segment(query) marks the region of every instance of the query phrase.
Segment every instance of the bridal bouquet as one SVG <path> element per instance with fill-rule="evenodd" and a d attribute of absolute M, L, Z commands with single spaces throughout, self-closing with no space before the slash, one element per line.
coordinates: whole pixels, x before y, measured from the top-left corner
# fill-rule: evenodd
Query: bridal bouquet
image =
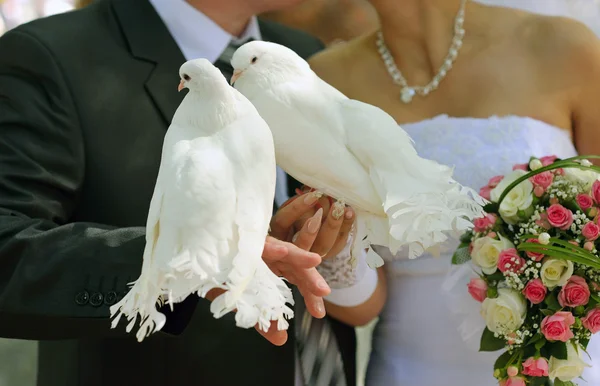
<path fill-rule="evenodd" d="M 482 303 L 481 310 L 486 326 L 481 338 L 480 351 L 507 350 L 495 361 L 494 374 L 501 386 L 574 385 L 573 380 L 580 377 L 585 367 L 589 367 L 585 360 L 585 349 L 592 335 L 600 330 L 600 224 L 600 168 L 592 165 L 586 158 L 600 158 L 595 156 L 575 157 L 562 160 L 550 156 L 539 158 L 531 158 L 528 164 L 515 165 L 511 174 L 491 178 L 480 194 L 491 202 L 485 206 L 486 216 L 475 220 L 473 230 L 462 236 L 460 245 L 453 257 L 453 264 L 462 264 L 471 261 L 480 277 L 472 279 L 468 285 L 468 291 L 475 300 Z"/>

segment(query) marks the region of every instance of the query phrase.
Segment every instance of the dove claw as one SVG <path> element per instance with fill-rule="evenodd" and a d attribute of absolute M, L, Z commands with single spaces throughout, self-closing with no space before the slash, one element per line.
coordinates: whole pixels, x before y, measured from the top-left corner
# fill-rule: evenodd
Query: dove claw
<path fill-rule="evenodd" d="M 344 215 L 346 206 L 345 201 L 342 199 L 337 201 L 333 204 L 333 208 L 332 215 L 336 220 L 341 218 Z"/>

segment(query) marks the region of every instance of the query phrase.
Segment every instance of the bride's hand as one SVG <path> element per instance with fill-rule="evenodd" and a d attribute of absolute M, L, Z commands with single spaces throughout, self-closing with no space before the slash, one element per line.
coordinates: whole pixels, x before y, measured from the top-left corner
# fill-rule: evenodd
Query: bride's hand
<path fill-rule="evenodd" d="M 294 225 L 294 229 L 301 229 L 309 218 L 314 215 L 319 208 L 323 208 L 323 211 L 326 215 L 316 240 L 312 246 L 311 251 L 317 253 L 325 259 L 328 259 L 337 256 L 346 246 L 348 242 L 348 237 L 352 229 L 355 218 L 355 212 L 349 207 L 344 208 L 343 215 L 336 217 L 334 201 L 331 197 L 326 196 L 322 196 L 317 204 L 313 208 L 301 215 Z M 296 193 L 300 195 L 313 190 L 305 186 L 301 189 L 297 189 Z"/>

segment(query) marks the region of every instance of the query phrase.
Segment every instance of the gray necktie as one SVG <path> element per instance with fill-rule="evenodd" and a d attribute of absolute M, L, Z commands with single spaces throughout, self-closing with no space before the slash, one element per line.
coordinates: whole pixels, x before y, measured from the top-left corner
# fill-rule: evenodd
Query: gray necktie
<path fill-rule="evenodd" d="M 307 312 L 302 298 L 298 297 L 296 301 L 296 338 L 304 385 L 309 386 L 347 386 L 346 382 L 341 354 L 333 331 L 327 319 L 317 319 L 313 317 Z"/>
<path fill-rule="evenodd" d="M 218 59 L 214 64 L 218 68 L 219 68 L 228 82 L 233 74 L 233 69 L 230 63 L 234 53 L 239 47 L 247 42 L 255 40 L 251 38 L 241 42 L 237 42 L 232 40 L 222 53 Z"/>

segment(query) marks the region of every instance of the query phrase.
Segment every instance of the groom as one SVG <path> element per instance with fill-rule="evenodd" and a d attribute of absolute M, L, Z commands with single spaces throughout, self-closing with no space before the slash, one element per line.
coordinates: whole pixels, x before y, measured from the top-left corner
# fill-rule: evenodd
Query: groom
<path fill-rule="evenodd" d="M 124 326 L 111 331 L 107 311 L 127 290 L 127 284 L 139 276 L 144 242 L 144 225 L 160 159 L 163 136 L 171 118 L 184 95 L 176 92 L 179 68 L 186 59 L 207 56 L 227 75 L 227 57 L 244 38 L 271 40 L 288 46 L 306 58 L 322 47 L 314 39 L 272 23 L 257 23 L 254 14 L 290 5 L 298 0 L 124 0 L 102 0 L 82 10 L 39 20 L 10 31 L 0 41 L 0 337 L 40 340 L 38 386 L 97 386 L 296 385 L 294 326 L 290 329 L 288 343 L 278 348 L 253 331 L 236 328 L 231 314 L 216 321 L 209 311 L 209 302 L 191 297 L 176 306 L 164 330 L 172 334 L 157 333 L 139 345 L 132 334 L 124 336 Z M 354 385 L 354 329 L 335 323 L 335 331 L 344 360 L 347 385 Z M 293 223 L 292 215 L 302 215 L 303 200 L 297 200 L 277 213 L 280 223 Z M 287 245 L 291 257 L 303 258 L 302 253 Z M 285 200 L 285 189 L 278 189 L 278 202 Z"/>

